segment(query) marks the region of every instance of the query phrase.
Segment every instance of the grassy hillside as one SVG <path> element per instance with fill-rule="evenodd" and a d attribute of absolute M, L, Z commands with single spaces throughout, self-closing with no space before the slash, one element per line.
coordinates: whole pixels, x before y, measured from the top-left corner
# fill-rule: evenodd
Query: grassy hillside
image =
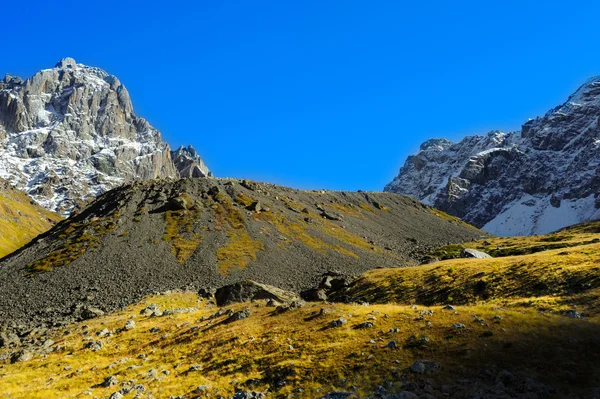
<path fill-rule="evenodd" d="M 13 188 L 4 180 L 0 179 L 0 258 L 14 251 L 22 246 L 38 235 L 48 230 L 56 223 L 61 220 L 60 216 L 52 212 L 48 211 L 36 204 L 25 194 L 20 191 Z"/>
<path fill-rule="evenodd" d="M 21 322 L 54 323 L 58 321 L 69 321 L 72 309 L 89 296 L 95 298 L 89 303 L 104 310 L 115 310 L 136 302 L 153 293 L 182 287 L 213 288 L 248 279 L 295 290 L 311 288 L 323 273 L 333 269 L 355 276 L 376 267 L 394 267 L 415 264 L 430 250 L 449 243 L 460 243 L 489 235 L 456 219 L 438 212 L 411 199 L 396 194 L 296 190 L 270 184 L 228 179 L 180 179 L 142 182 L 124 186 L 106 193 L 79 213 L 58 225 L 23 251 L 18 251 L 0 262 L 6 278 L 0 280 L 0 317 Z"/>
<path fill-rule="evenodd" d="M 364 274 L 346 293 L 367 304 L 311 303 L 299 309 L 281 312 L 260 302 L 238 304 L 219 309 L 213 303 L 188 292 L 173 292 L 150 297 L 119 312 L 52 331 L 51 352 L 12 365 L 6 360 L 0 370 L 0 397 L 21 398 L 65 398 L 88 397 L 107 398 L 115 392 L 137 386 L 125 398 L 231 397 L 236 389 L 268 392 L 268 397 L 319 397 L 334 391 L 355 392 L 362 396 L 380 392 L 414 391 L 422 397 L 520 397 L 535 398 L 594 397 L 594 388 L 600 386 L 600 268 L 600 243 L 585 243 L 599 237 L 595 224 L 561 232 L 561 243 L 580 242 L 581 245 L 495 259 L 457 259 L 416 267 L 372 270 Z M 155 317 L 140 315 L 140 311 L 153 303 L 174 313 Z M 548 237 L 511 239 L 512 248 L 527 248 Z M 413 365 L 420 360 L 432 361 L 433 370 L 421 375 Z M 225 321 L 231 313 L 248 308 L 250 317 L 230 322 Z M 344 318 L 347 322 L 338 327 L 328 328 L 331 321 Z M 101 384 L 111 375 L 118 381 L 109 387 Z M 16 349 L 3 349 L 0 357 L 8 358 Z M 100 341 L 103 345 L 97 351 L 85 347 Z M 132 330 L 122 329 L 130 319 L 136 323 Z M 111 335 L 98 336 L 107 328 Z"/>

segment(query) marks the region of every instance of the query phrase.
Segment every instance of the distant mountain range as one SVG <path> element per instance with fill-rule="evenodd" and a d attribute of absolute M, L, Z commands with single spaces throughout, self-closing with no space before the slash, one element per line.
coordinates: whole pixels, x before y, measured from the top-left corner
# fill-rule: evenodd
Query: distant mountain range
<path fill-rule="evenodd" d="M 542 234 L 576 223 L 600 218 L 600 77 L 593 77 L 581 86 L 565 103 L 549 111 L 546 115 L 527 121 L 520 131 L 506 133 L 493 131 L 484 136 L 469 136 L 455 144 L 445 139 L 431 139 L 422 144 L 419 153 L 408 157 L 399 174 L 384 190 L 407 195 L 447 212 L 491 233 L 504 236 Z"/>
<path fill-rule="evenodd" d="M 144 119 L 135 115 L 128 91 L 118 78 L 98 68 L 77 64 L 72 58 L 64 58 L 53 68 L 40 71 L 27 80 L 8 75 L 0 83 L 0 176 L 31 196 L 45 208 L 67 215 L 104 192 L 131 180 L 167 177 L 198 177 L 210 175 L 210 171 L 193 148 L 180 148 L 174 152 L 161 138 L 161 134 Z"/>

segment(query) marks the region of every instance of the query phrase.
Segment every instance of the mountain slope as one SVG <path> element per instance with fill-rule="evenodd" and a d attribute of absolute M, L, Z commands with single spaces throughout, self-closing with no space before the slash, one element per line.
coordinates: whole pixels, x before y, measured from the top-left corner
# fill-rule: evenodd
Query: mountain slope
<path fill-rule="evenodd" d="M 391 194 L 306 191 L 295 190 L 274 185 L 244 181 L 213 179 L 182 179 L 141 182 L 115 189 L 105 194 L 81 212 L 62 223 L 21 250 L 0 262 L 0 318 L 27 321 L 58 321 L 76 318 L 76 305 L 92 305 L 107 310 L 121 307 L 152 293 L 188 286 L 214 288 L 233 282 L 249 279 L 294 290 L 313 287 L 324 272 L 335 270 L 349 274 L 356 274 L 377 267 L 393 267 L 414 264 L 429 250 L 450 243 L 458 243 L 487 235 L 458 220 L 406 197 Z"/>
<path fill-rule="evenodd" d="M 23 347 L 0 348 L 0 390 L 13 398 L 58 398 L 86 396 L 108 399 L 117 392 L 130 397 L 244 398 L 246 391 L 264 392 L 267 398 L 434 398 L 596 398 L 599 392 L 600 328 L 600 222 L 537 238 L 541 241 L 570 246 L 568 255 L 562 249 L 495 259 L 460 259 L 407 268 L 380 269 L 367 272 L 348 287 L 346 294 L 372 304 L 313 302 L 284 312 L 260 300 L 217 308 L 212 299 L 202 299 L 192 292 L 171 292 L 148 297 L 126 309 L 58 329 L 22 330 Z M 488 240 L 520 251 L 530 248 L 531 237 L 485 239 L 473 245 L 486 245 Z M 163 315 L 147 315 L 146 308 L 159 309 Z M 243 311 L 246 317 L 230 320 L 230 315 Z M 346 322 L 330 328 L 331 322 L 342 319 Z M 10 365 L 11 357 L 20 360 Z"/>
<path fill-rule="evenodd" d="M 10 181 L 14 186 L 26 192 L 47 209 L 67 215 L 106 191 L 131 180 L 167 177 L 179 177 L 181 169 L 187 177 L 191 168 L 197 176 L 209 176 L 209 171 L 192 147 L 171 152 L 169 145 L 162 141 L 160 133 L 144 119 L 135 115 L 128 91 L 117 78 L 98 68 L 77 64 L 72 58 L 64 58 L 52 69 L 43 70 L 26 80 L 8 75 L 0 83 L 0 177 Z"/>
<path fill-rule="evenodd" d="M 38 235 L 47 231 L 56 223 L 62 219 L 60 216 L 47 210 L 36 204 L 22 192 L 14 188 L 4 180 L 0 178 L 0 258 L 16 250 Z"/>
<path fill-rule="evenodd" d="M 503 133 L 495 130 L 484 136 L 467 137 L 457 143 L 442 139 L 432 139 L 422 144 L 419 153 L 408 158 L 395 179 L 385 187 L 385 191 L 405 194 L 447 212 L 496 235 L 519 235 L 542 234 L 576 223 L 600 218 L 600 147 L 600 77 L 593 77 L 582 86 L 563 104 L 548 112 L 545 116 L 528 121 L 519 132 Z"/>

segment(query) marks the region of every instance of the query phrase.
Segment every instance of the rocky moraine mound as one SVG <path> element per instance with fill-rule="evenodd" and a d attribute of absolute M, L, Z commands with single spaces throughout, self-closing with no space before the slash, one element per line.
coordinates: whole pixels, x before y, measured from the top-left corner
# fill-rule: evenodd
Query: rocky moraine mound
<path fill-rule="evenodd" d="M 432 248 L 476 239 L 487 235 L 476 228 L 407 197 L 384 193 L 301 191 L 269 184 L 223 179 L 181 179 L 138 182 L 106 192 L 81 212 L 58 224 L 51 230 L 0 262 L 0 319 L 51 324 L 76 320 L 92 308 L 108 311 L 133 303 L 149 294 L 177 288 L 212 289 L 231 283 L 248 279 L 295 291 L 315 287 L 323 273 L 334 270 L 351 275 L 379 267 L 397 267 L 415 264 Z"/>

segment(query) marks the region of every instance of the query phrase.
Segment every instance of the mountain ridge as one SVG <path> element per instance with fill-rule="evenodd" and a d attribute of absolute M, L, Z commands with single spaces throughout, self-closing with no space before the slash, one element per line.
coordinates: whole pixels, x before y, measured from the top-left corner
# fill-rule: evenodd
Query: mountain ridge
<path fill-rule="evenodd" d="M 543 116 L 528 120 L 519 131 L 506 133 L 496 130 L 482 136 L 468 136 L 456 143 L 443 139 L 431 139 L 424 142 L 416 154 L 409 156 L 394 180 L 385 187 L 383 191 L 404 194 L 447 212 L 496 235 L 526 235 L 547 233 L 569 225 L 600 218 L 600 175 L 598 171 L 600 136 L 600 76 L 589 79 L 562 104 L 549 111 Z"/>
<path fill-rule="evenodd" d="M 192 146 L 173 151 L 162 139 L 161 134 L 144 119 L 135 115 L 128 91 L 118 78 L 98 68 L 76 63 L 73 58 L 63 58 L 54 68 L 42 70 L 27 80 L 8 75 L 0 82 L 0 176 L 31 196 L 44 207 L 66 216 L 100 194 L 131 180 L 167 177 L 179 178 L 181 172 L 199 177 L 212 175 Z"/>

